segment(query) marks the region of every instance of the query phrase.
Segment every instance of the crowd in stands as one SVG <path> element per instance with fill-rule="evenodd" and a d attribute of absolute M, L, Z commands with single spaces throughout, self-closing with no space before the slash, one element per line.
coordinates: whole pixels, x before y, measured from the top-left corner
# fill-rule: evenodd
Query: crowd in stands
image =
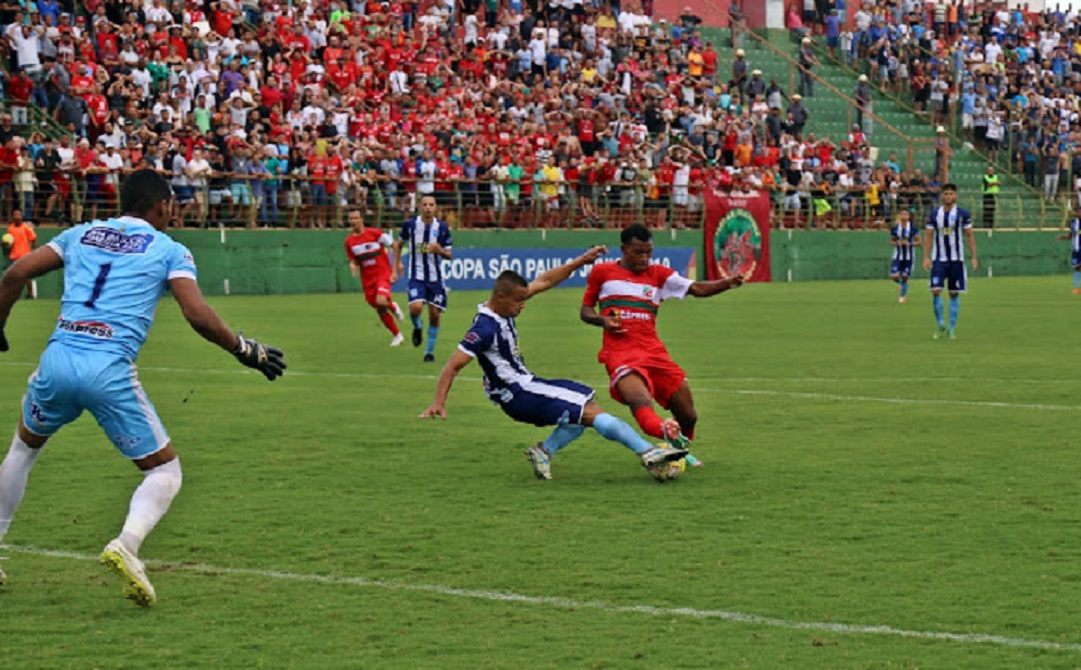
<path fill-rule="evenodd" d="M 810 116 L 800 97 L 763 78 L 739 49 L 730 71 L 718 72 L 718 45 L 701 39 L 700 20 L 689 6 L 674 24 L 650 19 L 649 9 L 631 1 L 451 0 L 444 4 L 332 0 L 171 2 L 163 0 L 29 0 L 26 6 L 0 1 L 0 24 L 7 52 L 6 111 L 0 121 L 0 215 L 17 206 L 35 220 L 77 221 L 114 210 L 118 183 L 125 171 L 149 165 L 170 175 L 177 196 L 176 225 L 338 225 L 343 204 L 410 212 L 426 193 L 453 211 L 468 210 L 473 225 L 543 225 L 600 224 L 612 209 L 630 209 L 653 225 L 692 225 L 700 219 L 702 188 L 770 188 L 796 222 L 832 210 L 854 217 L 888 216 L 889 207 L 933 198 L 935 175 L 902 175 L 895 158 L 876 168 L 867 138 L 858 127 L 839 144 L 803 131 Z M 46 110 L 54 127 L 29 118 L 30 102 Z"/>
<path fill-rule="evenodd" d="M 844 0 L 838 0 L 801 16 L 808 31 L 822 35 L 831 56 L 865 69 L 875 85 L 908 101 L 916 110 L 929 115 L 931 123 L 954 128 L 963 139 L 995 161 L 1009 166 L 1051 201 L 1081 185 L 1081 67 L 1081 14 L 1048 2 L 1045 11 L 1031 11 L 1027 3 L 927 3 L 899 0 L 855 7 L 850 30 L 846 30 Z M 946 178 L 949 161 L 940 159 L 940 178 Z"/>

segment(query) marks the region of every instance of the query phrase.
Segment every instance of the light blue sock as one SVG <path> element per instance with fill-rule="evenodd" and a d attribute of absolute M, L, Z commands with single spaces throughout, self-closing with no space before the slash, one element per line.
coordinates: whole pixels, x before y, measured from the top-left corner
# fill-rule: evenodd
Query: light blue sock
<path fill-rule="evenodd" d="M 420 314 L 414 315 L 410 314 L 410 319 L 414 328 L 419 330 L 423 327 L 423 323 L 422 318 Z"/>
<path fill-rule="evenodd" d="M 940 328 L 944 327 L 943 301 L 941 295 L 939 294 L 933 296 L 933 306 L 935 318 L 937 323 Z"/>
<path fill-rule="evenodd" d="M 562 424 L 556 428 L 553 432 L 541 445 L 542 449 L 550 456 L 566 446 L 582 435 L 585 430 L 585 426 L 574 424 Z"/>
<path fill-rule="evenodd" d="M 1073 274 L 1074 280 L 1074 288 L 1081 288 L 1081 271 L 1075 270 Z"/>
<path fill-rule="evenodd" d="M 960 300 L 959 296 L 951 296 L 949 300 L 949 327 L 951 330 L 956 328 L 957 321 L 960 307 Z"/>
<path fill-rule="evenodd" d="M 909 282 L 906 280 L 901 282 L 900 287 L 900 297 L 906 297 L 908 290 Z"/>
<path fill-rule="evenodd" d="M 606 439 L 619 442 L 637 454 L 642 454 L 655 446 L 642 437 L 627 423 L 610 414 L 605 413 L 598 416 L 594 419 L 593 428 Z"/>
<path fill-rule="evenodd" d="M 440 329 L 436 326 L 429 325 L 425 354 L 433 354 Z"/>

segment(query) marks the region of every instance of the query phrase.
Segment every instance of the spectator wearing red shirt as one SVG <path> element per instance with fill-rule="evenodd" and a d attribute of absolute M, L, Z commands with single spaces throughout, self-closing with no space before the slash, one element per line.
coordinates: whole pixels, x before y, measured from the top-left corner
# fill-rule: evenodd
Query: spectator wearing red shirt
<path fill-rule="evenodd" d="M 27 121 L 27 107 L 34 90 L 34 84 L 25 71 L 19 69 L 7 84 L 7 92 L 11 100 L 11 112 L 13 122 L 17 125 L 25 125 Z"/>

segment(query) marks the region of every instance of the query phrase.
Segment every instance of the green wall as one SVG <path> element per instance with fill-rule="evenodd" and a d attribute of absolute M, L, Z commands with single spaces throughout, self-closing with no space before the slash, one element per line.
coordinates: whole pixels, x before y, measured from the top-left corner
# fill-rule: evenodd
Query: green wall
<path fill-rule="evenodd" d="M 200 286 L 207 295 L 225 294 L 226 279 L 231 294 L 271 294 L 340 292 L 354 289 L 355 282 L 350 275 L 343 245 L 347 230 L 180 230 L 168 232 L 172 237 L 189 248 L 196 259 Z M 581 248 L 596 244 L 607 244 L 610 249 L 619 247 L 619 232 L 614 230 L 462 230 L 453 232 L 456 247 Z M 685 230 L 657 233 L 654 240 L 657 246 L 701 247 L 700 231 Z M 44 297 L 59 297 L 62 287 L 61 275 L 57 273 L 39 281 L 39 292 Z M 56 228 L 38 229 L 40 245 L 62 232 Z"/>
<path fill-rule="evenodd" d="M 280 230 L 182 230 L 169 233 L 192 250 L 198 264 L 200 284 L 206 294 L 223 295 L 227 279 L 230 294 L 315 293 L 340 292 L 353 287 L 342 245 L 346 231 Z M 888 274 L 891 249 L 886 231 L 775 231 L 771 232 L 771 268 L 774 281 L 882 278 Z M 1059 274 L 1069 271 L 1069 247 L 1065 242 L 1055 241 L 1056 232 L 979 231 L 975 233 L 982 275 L 1006 276 Z M 606 243 L 611 249 L 619 245 L 618 230 L 464 230 L 453 233 L 456 247 L 520 247 L 577 248 Z M 684 230 L 656 233 L 656 246 L 692 246 L 698 248 L 698 277 L 704 277 L 701 231 Z M 60 273 L 38 280 L 42 297 L 59 297 L 63 285 Z M 44 243 L 60 232 L 58 228 L 39 229 L 39 242 Z M 917 263 L 916 277 L 926 276 Z"/>
<path fill-rule="evenodd" d="M 830 279 L 860 279 L 881 278 L 888 275 L 891 252 L 888 231 L 771 231 L 771 268 L 773 281 L 800 281 Z M 1032 231 L 996 231 L 978 230 L 975 234 L 981 276 L 1008 276 L 1057 274 L 1069 271 L 1069 244 L 1055 240 L 1056 232 Z M 916 277 L 926 276 L 919 264 L 922 252 L 917 250 Z"/>

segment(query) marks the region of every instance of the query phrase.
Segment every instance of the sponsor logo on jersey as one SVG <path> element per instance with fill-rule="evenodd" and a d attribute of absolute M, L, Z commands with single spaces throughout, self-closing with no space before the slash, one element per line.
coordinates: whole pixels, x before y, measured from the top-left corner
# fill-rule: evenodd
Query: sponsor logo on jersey
<path fill-rule="evenodd" d="M 59 329 L 70 333 L 86 335 L 103 339 L 112 339 L 114 336 L 114 332 L 111 326 L 103 322 L 89 321 L 70 321 L 60 317 L 58 324 Z"/>
<path fill-rule="evenodd" d="M 751 213 L 744 209 L 739 208 L 731 210 L 719 223 L 714 238 L 714 246 L 716 257 L 714 261 L 721 278 L 728 278 L 738 275 L 749 278 L 753 273 L 762 254 L 762 237 L 759 225 Z"/>
<path fill-rule="evenodd" d="M 145 254 L 155 237 L 150 234 L 133 234 L 129 235 L 117 230 L 106 227 L 100 226 L 91 228 L 84 233 L 80 242 L 85 245 L 102 249 L 110 252 L 124 254 Z"/>

